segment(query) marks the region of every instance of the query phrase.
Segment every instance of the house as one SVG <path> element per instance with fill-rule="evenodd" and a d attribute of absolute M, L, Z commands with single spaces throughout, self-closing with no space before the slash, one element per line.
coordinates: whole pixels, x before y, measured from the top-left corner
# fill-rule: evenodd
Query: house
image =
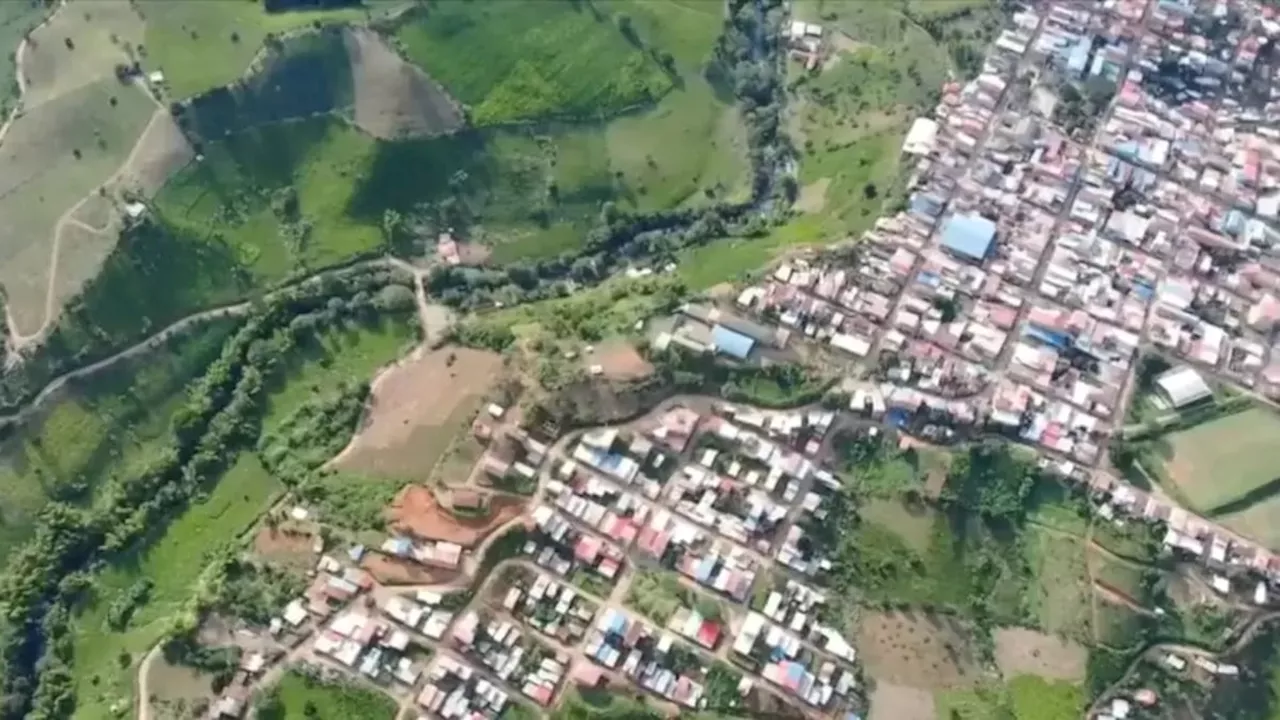
<path fill-rule="evenodd" d="M 1212 396 L 1212 391 L 1197 371 L 1187 365 L 1165 372 L 1156 379 L 1155 384 L 1161 397 L 1167 401 L 1172 408 L 1178 409 Z"/>
<path fill-rule="evenodd" d="M 985 260 L 990 254 L 994 244 L 996 225 L 991 220 L 977 215 L 957 215 L 948 219 L 944 227 L 941 241 L 944 248 L 963 259 L 979 263 Z"/>
<path fill-rule="evenodd" d="M 724 354 L 739 360 L 745 360 L 750 355 L 756 341 L 752 338 L 717 323 L 712 329 L 711 337 L 712 346 L 717 353 Z"/>

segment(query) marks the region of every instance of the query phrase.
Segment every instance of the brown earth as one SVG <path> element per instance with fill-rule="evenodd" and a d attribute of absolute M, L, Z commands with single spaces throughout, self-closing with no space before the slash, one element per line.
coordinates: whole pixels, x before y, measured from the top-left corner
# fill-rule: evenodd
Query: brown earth
<path fill-rule="evenodd" d="M 593 352 L 584 355 L 584 362 L 588 368 L 595 365 L 601 366 L 604 378 L 621 381 L 642 379 L 651 376 L 655 368 L 642 357 L 632 344 L 624 342 L 612 342 L 596 347 Z"/>
<path fill-rule="evenodd" d="M 493 353 L 464 348 L 443 347 L 436 350 L 417 353 L 385 371 L 373 383 L 366 419 L 349 445 L 334 461 L 334 465 L 352 471 L 395 477 L 426 479 L 455 438 L 467 431 L 485 396 L 496 379 L 502 364 L 501 357 Z"/>
<path fill-rule="evenodd" d="M 352 66 L 352 76 L 355 92 L 355 123 L 376 138 L 387 139 L 438 135 L 453 132 L 463 125 L 463 117 L 457 103 L 436 83 L 418 68 L 406 62 L 387 45 L 376 32 L 363 28 L 350 28 L 343 35 Z"/>
<path fill-rule="evenodd" d="M 1027 674 L 1041 676 L 1051 680 L 1061 680 L 1075 682 L 1084 679 L 1088 654 L 1087 649 L 1076 642 L 1031 630 L 1019 628 L 1000 628 L 994 634 L 996 662 L 1006 677 Z"/>
<path fill-rule="evenodd" d="M 469 548 L 477 545 L 494 530 L 522 513 L 526 504 L 526 500 L 498 495 L 488 498 L 489 513 L 483 517 L 459 517 L 449 512 L 438 502 L 434 492 L 429 488 L 419 485 L 410 485 L 403 489 L 387 510 L 388 523 L 396 529 L 425 539 L 452 542 Z"/>
<path fill-rule="evenodd" d="M 431 585 L 449 583 L 460 577 L 460 571 L 426 567 L 416 562 L 386 555 L 373 551 L 365 554 L 361 561 L 361 567 L 368 571 L 382 585 Z"/>
<path fill-rule="evenodd" d="M 859 622 L 857 647 L 862 651 L 864 663 L 870 675 L 880 681 L 922 689 L 934 689 L 970 686 L 980 678 L 980 667 L 966 639 L 964 630 L 950 618 L 914 612 L 869 612 Z"/>
<path fill-rule="evenodd" d="M 887 682 L 878 682 L 870 699 L 870 707 L 869 720 L 935 720 L 936 711 L 933 694 L 929 691 Z"/>
<path fill-rule="evenodd" d="M 253 551 L 256 556 L 270 563 L 308 570 L 314 567 L 318 557 L 312 550 L 315 537 L 310 528 L 295 527 L 287 523 L 282 523 L 275 528 L 265 526 L 261 527 L 254 537 Z"/>

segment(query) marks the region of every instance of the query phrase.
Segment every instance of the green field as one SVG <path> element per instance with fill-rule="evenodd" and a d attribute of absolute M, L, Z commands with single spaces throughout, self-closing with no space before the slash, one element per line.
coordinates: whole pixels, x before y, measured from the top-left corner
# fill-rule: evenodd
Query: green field
<path fill-rule="evenodd" d="M 337 388 L 339 384 L 371 380 L 378 369 L 402 357 L 417 340 L 415 318 L 402 316 L 384 319 L 375 326 L 352 326 L 328 330 L 318 337 L 301 341 L 287 367 L 284 377 L 272 384 L 263 425 L 263 433 L 271 433 L 283 419 L 310 399 Z"/>
<path fill-rule="evenodd" d="M 822 219 L 826 231 L 833 241 L 869 228 L 887 202 L 899 196 L 899 155 L 901 142 L 913 118 L 931 110 L 953 65 L 945 49 L 895 3 L 867 3 L 854 0 L 806 0 L 796 3 L 794 14 L 798 19 L 823 24 L 834 56 L 813 73 L 791 62 L 793 97 L 790 106 L 789 131 L 801 157 L 799 209 Z"/>
<path fill-rule="evenodd" d="M 18 98 L 18 89 L 13 80 L 15 76 L 15 58 L 12 52 L 16 50 L 24 35 L 35 27 L 53 9 L 42 2 L 19 2 L 0 3 L 0 46 L 9 49 L 0 60 L 0 78 L 5 78 L 3 89 L 0 93 L 0 116 L 7 117 Z"/>
<path fill-rule="evenodd" d="M 1196 509 L 1207 512 L 1242 510 L 1252 501 L 1260 500 L 1276 490 L 1270 486 L 1280 481 L 1280 445 L 1274 441 L 1280 434 L 1280 416 L 1268 409 L 1254 408 L 1246 411 L 1228 415 L 1164 437 L 1171 449 L 1170 457 L 1165 461 L 1164 472 Z"/>
<path fill-rule="evenodd" d="M 0 446 L 0 558 L 29 536 L 36 514 L 51 497 L 82 503 L 90 500 L 99 484 L 115 473 L 135 471 L 146 464 L 154 452 L 165 446 L 170 417 L 185 398 L 187 386 L 220 351 L 222 342 L 234 327 L 235 321 L 220 321 L 200 328 L 135 361 L 125 362 L 76 383 L 67 393 L 51 402 L 26 425 L 14 432 Z"/>
<path fill-rule="evenodd" d="M 246 454 L 214 485 L 205 501 L 194 503 L 168 527 L 156 542 L 127 564 L 117 564 L 96 580 L 94 600 L 74 622 L 74 669 L 77 697 L 76 718 L 102 718 L 117 716 L 111 707 L 132 701 L 134 672 L 143 655 L 172 629 L 176 620 L 190 612 L 190 600 L 214 550 L 235 542 L 238 535 L 250 527 L 282 487 L 264 470 L 255 455 Z M 145 578 L 153 583 L 148 600 L 137 607 L 123 630 L 112 630 L 107 624 L 108 609 L 138 581 Z"/>
<path fill-rule="evenodd" d="M 325 683 L 297 672 L 290 672 L 285 675 L 273 691 L 269 692 L 266 707 L 259 707 L 258 717 L 262 720 L 370 720 L 390 720 L 396 716 L 397 704 L 391 697 L 364 687 Z"/>
<path fill-rule="evenodd" d="M 1088 640 L 1092 591 L 1088 578 L 1083 545 L 1077 538 L 1033 527 L 1028 529 L 1023 539 L 1034 579 L 1028 592 L 1027 602 L 1035 624 L 1046 632 L 1060 634 L 1082 641 Z"/>
<path fill-rule="evenodd" d="M 1005 718 L 1020 720 L 1077 720 L 1086 706 L 1083 690 L 1078 686 L 1065 682 L 1052 682 L 1034 675 L 1020 675 L 1001 685 L 989 684 L 966 690 L 950 690 L 935 694 L 937 718 L 941 720 L 994 720 Z"/>
<path fill-rule="evenodd" d="M 1095 629 L 1096 642 L 1116 650 L 1133 650 L 1142 639 L 1143 633 L 1143 616 L 1126 605 L 1111 602 L 1100 597 L 1096 601 L 1096 613 L 1097 621 Z"/>
<path fill-rule="evenodd" d="M 586 5 L 564 1 L 542 2 L 471 3 L 454 0 L 432 4 L 429 10 L 410 13 L 401 19 L 396 38 L 409 60 L 422 68 L 469 108 L 470 119 L 479 127 L 555 117 L 601 118 L 657 99 L 673 86 L 660 65 L 622 31 L 623 23 Z"/>
<path fill-rule="evenodd" d="M 256 455 L 246 453 L 212 488 L 206 501 L 193 504 L 169 526 L 157 541 L 129 563 L 116 563 L 99 579 L 96 599 L 76 621 L 75 664 L 79 717 L 106 717 L 112 704 L 129 697 L 133 663 L 182 617 L 207 564 L 208 553 L 231 543 L 256 520 L 283 486 L 263 469 Z M 414 335 L 408 320 L 388 320 L 374 328 L 331 329 L 310 342 L 302 340 L 281 381 L 269 385 L 263 428 L 268 431 L 308 399 L 350 381 L 370 378 L 375 369 L 397 358 Z M 143 577 L 154 583 L 149 600 L 138 608 L 124 631 L 113 631 L 103 623 L 113 601 Z"/>
<path fill-rule="evenodd" d="M 236 81 L 243 75 L 269 35 L 279 36 L 288 32 L 309 27 L 316 21 L 359 22 L 402 4 L 385 0 L 365 1 L 365 7 L 318 11 L 265 12 L 261 2 L 175 2 L 171 0 L 141 0 L 136 4 L 146 23 L 144 69 L 164 71 L 169 94 L 175 99 L 185 99 Z"/>

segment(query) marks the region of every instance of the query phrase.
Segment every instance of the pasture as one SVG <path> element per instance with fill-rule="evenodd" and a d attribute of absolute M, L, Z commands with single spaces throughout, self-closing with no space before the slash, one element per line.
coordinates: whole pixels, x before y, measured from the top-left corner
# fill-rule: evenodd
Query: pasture
<path fill-rule="evenodd" d="M 644 52 L 636 29 L 585 4 L 518 1 L 501 4 L 447 2 L 409 12 L 399 20 L 396 39 L 408 57 L 468 107 L 470 118 L 478 127 L 552 118 L 595 119 L 656 100 L 673 86 L 660 65 Z"/>
<path fill-rule="evenodd" d="M 355 437 L 335 462 L 337 466 L 354 472 L 407 479 L 428 477 L 453 442 L 465 442 L 470 423 L 501 368 L 501 359 L 497 354 L 464 348 L 446 347 L 412 355 L 381 373 L 373 383 L 367 415 Z"/>
<path fill-rule="evenodd" d="M 1260 500 L 1274 490 L 1271 485 L 1280 479 L 1280 445 L 1274 441 L 1280 434 L 1280 416 L 1268 409 L 1258 407 L 1229 415 L 1163 437 L 1171 450 L 1163 468 L 1169 479 L 1197 510 L 1204 512 L 1244 510 L 1250 502 Z"/>
<path fill-rule="evenodd" d="M 1001 628 L 994 631 L 995 656 L 998 667 L 1005 676 L 1033 675 L 1055 680 L 1078 682 L 1085 677 L 1088 651 L 1086 647 L 1077 642 L 1023 628 Z"/>
<path fill-rule="evenodd" d="M 316 22 L 365 22 L 392 9 L 400 3 L 367 2 L 358 8 L 268 13 L 260 2 L 172 2 L 168 0 L 139 0 L 137 7 L 146 24 L 145 37 L 146 56 L 143 64 L 147 70 L 159 70 L 164 73 L 168 93 L 173 100 L 182 100 L 234 82 L 244 74 L 270 34 L 277 38 L 297 30 L 311 27 Z"/>
<path fill-rule="evenodd" d="M 462 114 L 456 103 L 440 86 L 417 67 L 406 62 L 377 34 L 364 28 L 348 28 L 344 33 L 344 41 L 351 64 L 354 87 L 354 121 L 357 126 L 379 139 L 437 135 L 458 130 L 463 124 Z"/>
<path fill-rule="evenodd" d="M 127 0 L 75 0 L 60 7 L 44 25 L 32 32 L 22 59 L 24 81 L 23 108 L 27 111 L 101 80 L 114 79 L 113 68 L 117 63 L 131 63 L 129 49 L 141 43 L 144 29 L 142 19 Z"/>
<path fill-rule="evenodd" d="M 245 454 L 212 486 L 206 499 L 192 504 L 168 526 L 153 544 L 133 557 L 115 563 L 95 582 L 94 599 L 73 622 L 74 663 L 73 669 L 78 702 L 75 718 L 115 718 L 114 706 L 131 702 L 135 667 L 145 653 L 170 630 L 176 618 L 190 611 L 189 602 L 214 551 L 235 543 L 239 535 L 249 529 L 282 487 L 262 466 L 255 455 Z M 151 581 L 149 597 L 133 609 L 123 630 L 112 630 L 107 621 L 108 610 L 140 580 Z"/>
<path fill-rule="evenodd" d="M 404 354 L 416 340 L 416 326 L 405 315 L 387 318 L 372 326 L 354 325 L 328 329 L 301 342 L 288 361 L 284 377 L 270 383 L 263 426 L 263 434 L 273 432 L 290 414 L 312 398 L 327 393 L 345 382 L 370 381 L 378 369 L 391 363 Z"/>
<path fill-rule="evenodd" d="M 8 80 L 14 78 L 16 71 L 16 51 L 21 43 L 23 36 L 34 28 L 51 13 L 53 9 L 36 0 L 30 0 L 22 2 L 10 2 L 0 3 L 0 45 L 13 51 L 4 53 L 0 58 L 0 78 L 6 79 L 0 86 L 0 116 L 6 118 L 19 101 L 17 87 Z"/>
<path fill-rule="evenodd" d="M 122 363 L 73 385 L 0 443 L 0 559 L 29 537 L 37 513 L 51 497 L 74 502 L 89 502 L 98 484 L 114 473 L 135 470 L 145 465 L 166 440 L 170 417 L 185 398 L 187 386 L 221 350 L 222 342 L 235 326 L 234 320 L 203 325 L 187 336 L 174 339 L 150 355 Z"/>
<path fill-rule="evenodd" d="M 1084 545 L 1075 537 L 1031 526 L 1024 534 L 1023 540 L 1032 577 L 1026 600 L 1037 625 L 1046 632 L 1065 636 L 1083 642 L 1088 640 L 1089 636 L 1092 589 L 1089 583 Z"/>
<path fill-rule="evenodd" d="M 953 617 L 915 612 L 865 612 L 857 630 L 857 645 L 868 673 L 879 681 L 921 689 L 934 689 L 968 687 L 976 683 L 981 675 L 981 666 L 967 639 L 971 630 Z"/>
<path fill-rule="evenodd" d="M 0 220 L 8 230 L 5 241 L 0 244 L 0 286 L 4 287 L 17 331 L 27 334 L 37 331 L 46 319 L 46 296 L 54 266 L 52 237 L 60 217 L 114 175 L 129 156 L 152 115 L 155 105 L 138 89 L 121 85 L 113 77 L 92 82 L 41 104 L 14 121 L 0 146 L 0 161 L 6 170 L 0 177 Z"/>
<path fill-rule="evenodd" d="M 813 0 L 797 3 L 795 17 L 827 26 L 832 55 L 812 73 L 792 62 L 793 91 L 787 126 L 800 152 L 801 209 L 821 220 L 827 233 L 837 235 L 854 234 L 872 225 L 883 205 L 897 193 L 900 144 L 913 117 L 931 109 L 952 65 L 943 48 L 898 7 L 888 3 L 863 3 L 840 0 Z"/>

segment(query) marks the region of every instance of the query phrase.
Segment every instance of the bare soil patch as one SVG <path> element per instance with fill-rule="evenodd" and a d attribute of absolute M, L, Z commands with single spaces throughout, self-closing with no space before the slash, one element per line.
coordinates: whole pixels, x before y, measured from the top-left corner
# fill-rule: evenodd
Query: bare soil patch
<path fill-rule="evenodd" d="M 253 545 L 254 554 L 259 558 L 270 563 L 306 570 L 314 567 L 318 557 L 313 551 L 316 534 L 308 527 L 299 527 L 283 523 L 274 528 L 264 526 L 255 535 Z"/>
<path fill-rule="evenodd" d="M 870 700 L 869 720 L 934 720 L 936 712 L 933 694 L 929 691 L 887 682 L 878 682 Z"/>
<path fill-rule="evenodd" d="M 352 65 L 352 76 L 355 92 L 355 123 L 374 137 L 385 139 L 439 135 L 455 131 L 463 125 L 463 117 L 457 103 L 436 83 L 418 68 L 406 62 L 373 31 L 362 28 L 351 28 L 343 34 Z"/>
<path fill-rule="evenodd" d="M 212 688 L 212 676 L 184 666 L 170 665 L 162 656 L 157 658 L 149 665 L 146 682 L 150 697 L 140 700 L 150 702 L 151 717 L 161 720 L 172 718 L 200 717 L 205 714 L 202 710 L 216 695 Z"/>
<path fill-rule="evenodd" d="M 437 568 L 430 568 L 415 562 L 375 552 L 369 552 L 362 558 L 361 565 L 367 571 L 380 583 L 386 585 L 429 585 L 449 583 L 460 577 L 460 571 Z"/>
<path fill-rule="evenodd" d="M 1086 648 L 1073 641 L 1022 628 L 1001 628 L 994 633 L 996 661 L 1002 672 L 1008 677 L 1025 674 L 1037 675 L 1048 679 L 1076 682 L 1084 680 L 1088 653 Z"/>
<path fill-rule="evenodd" d="M 922 613 L 896 612 L 868 612 L 859 624 L 857 646 L 861 649 L 868 672 L 879 681 L 921 689 L 938 689 L 970 686 L 979 679 L 980 668 L 968 642 L 963 628 L 950 618 Z"/>
<path fill-rule="evenodd" d="M 800 212 L 811 213 L 821 212 L 826 207 L 826 194 L 832 178 L 822 177 L 802 187 L 798 195 L 795 206 Z"/>
<path fill-rule="evenodd" d="M 599 365 L 602 370 L 603 377 L 612 380 L 636 380 L 651 376 L 654 371 L 653 366 L 643 358 L 634 346 L 625 342 L 612 342 L 595 348 L 594 352 L 584 355 L 584 360 L 588 367 Z"/>
<path fill-rule="evenodd" d="M 462 517 L 455 515 L 444 508 L 430 488 L 418 485 L 410 485 L 402 490 L 387 511 L 389 523 L 396 529 L 425 539 L 452 542 L 469 548 L 477 545 L 497 528 L 521 514 L 526 504 L 525 500 L 499 495 L 488 498 L 489 513 L 481 517 Z"/>
<path fill-rule="evenodd" d="M 501 357 L 493 353 L 463 348 L 444 347 L 436 350 L 416 353 L 380 374 L 374 381 L 366 419 L 348 447 L 335 461 L 336 466 L 354 471 L 386 476 L 426 479 L 456 436 L 466 431 L 501 367 Z"/>

